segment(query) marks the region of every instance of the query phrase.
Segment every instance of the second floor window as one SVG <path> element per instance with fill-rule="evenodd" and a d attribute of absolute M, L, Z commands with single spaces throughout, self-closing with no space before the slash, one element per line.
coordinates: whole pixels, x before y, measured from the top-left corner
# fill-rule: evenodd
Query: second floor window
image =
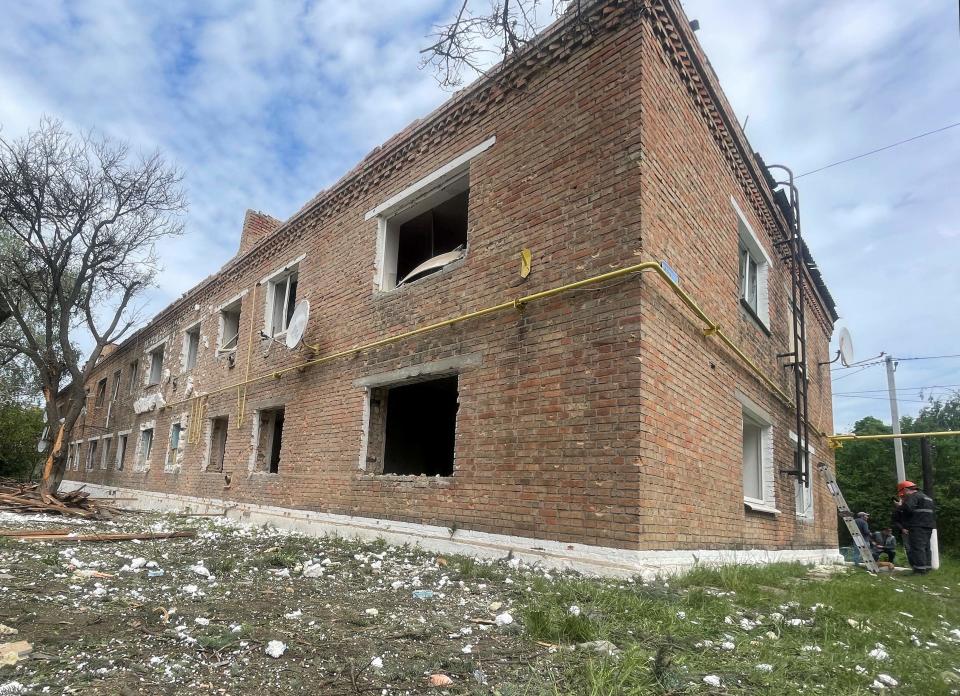
<path fill-rule="evenodd" d="M 96 399 L 95 404 L 98 408 L 103 405 L 105 400 L 106 389 L 107 383 L 107 379 L 103 378 L 98 382 L 96 390 Z"/>
<path fill-rule="evenodd" d="M 164 347 L 162 344 L 154 349 L 149 353 L 149 374 L 148 385 L 160 384 L 162 375 L 164 352 Z"/>
<path fill-rule="evenodd" d="M 200 338 L 200 325 L 198 324 L 185 331 L 183 347 L 183 366 L 185 371 L 191 370 L 196 365 L 199 348 Z"/>
<path fill-rule="evenodd" d="M 270 281 L 268 288 L 268 318 L 267 325 L 271 336 L 276 336 L 285 332 L 294 310 L 297 296 L 298 274 L 298 268 L 295 267 L 283 275 Z"/>

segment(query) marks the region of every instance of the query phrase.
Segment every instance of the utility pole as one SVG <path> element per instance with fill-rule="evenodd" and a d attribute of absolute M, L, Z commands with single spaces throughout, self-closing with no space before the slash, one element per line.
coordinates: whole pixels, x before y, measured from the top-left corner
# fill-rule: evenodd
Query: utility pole
<path fill-rule="evenodd" d="M 893 433 L 895 435 L 901 435 L 894 371 L 894 364 L 892 356 L 888 355 L 885 358 Z M 894 439 L 894 447 L 897 475 L 898 482 L 906 480 L 902 443 L 902 439 L 898 437 Z"/>
<path fill-rule="evenodd" d="M 923 480 L 923 486 L 924 494 L 932 498 L 934 495 L 934 476 L 933 457 L 931 451 L 931 445 L 928 438 L 924 437 L 920 439 L 921 465 Z M 931 548 L 931 565 L 933 569 L 938 569 L 940 565 L 937 530 L 936 527 L 933 531 L 930 544 Z"/>

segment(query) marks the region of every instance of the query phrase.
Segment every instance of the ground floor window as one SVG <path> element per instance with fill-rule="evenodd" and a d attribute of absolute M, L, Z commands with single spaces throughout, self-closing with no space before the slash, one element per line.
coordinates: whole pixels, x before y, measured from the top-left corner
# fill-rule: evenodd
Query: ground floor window
<path fill-rule="evenodd" d="M 756 511 L 776 513 L 775 500 L 772 418 L 765 410 L 743 395 L 739 396 L 742 408 L 742 462 L 744 503 L 749 508 Z"/>
<path fill-rule="evenodd" d="M 206 461 L 207 462 L 205 470 L 213 472 L 222 472 L 225 458 L 226 444 L 228 429 L 228 416 L 210 418 L 210 425 L 208 447 Z"/>
<path fill-rule="evenodd" d="M 90 470 L 94 469 L 96 456 L 98 451 L 98 440 L 90 440 L 88 446 L 87 458 L 85 466 L 86 470 Z"/>
<path fill-rule="evenodd" d="M 797 477 L 794 482 L 796 513 L 797 517 L 807 520 L 812 520 L 814 515 L 813 486 L 813 480 L 815 468 L 812 461 L 815 452 L 812 446 L 808 446 L 808 456 L 811 461 L 806 468 L 810 473 L 810 477 L 804 482 Z M 793 446 L 794 470 L 804 469 L 804 463 L 800 455 L 800 451 L 797 435 L 791 431 L 790 436 Z"/>
<path fill-rule="evenodd" d="M 367 453 L 367 470 L 373 473 L 386 474 L 438 476 L 452 476 L 454 469 L 454 453 L 458 399 L 458 375 L 451 375 L 425 381 L 405 384 L 375 387 L 370 390 Z"/>
<path fill-rule="evenodd" d="M 142 429 L 140 435 L 139 450 L 137 460 L 137 470 L 142 471 L 146 470 L 149 466 L 150 457 L 151 455 L 154 432 L 153 427 Z"/>
<path fill-rule="evenodd" d="M 279 469 L 282 441 L 285 409 L 282 407 L 259 410 L 256 422 L 256 430 L 254 438 L 255 446 L 252 470 L 266 473 L 275 474 L 279 473 Z"/>
<path fill-rule="evenodd" d="M 111 452 L 112 436 L 105 436 L 102 440 L 100 462 L 100 470 L 107 470 L 109 466 L 109 459 Z"/>

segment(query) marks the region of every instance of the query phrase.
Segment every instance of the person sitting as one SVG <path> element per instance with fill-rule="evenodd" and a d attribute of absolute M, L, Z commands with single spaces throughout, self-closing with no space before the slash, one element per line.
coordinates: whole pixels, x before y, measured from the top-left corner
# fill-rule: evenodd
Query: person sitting
<path fill-rule="evenodd" d="M 892 528 L 885 528 L 875 534 L 874 556 L 875 560 L 879 560 L 881 555 L 886 554 L 887 558 L 890 563 L 894 563 L 896 554 L 896 538 L 892 533 Z"/>

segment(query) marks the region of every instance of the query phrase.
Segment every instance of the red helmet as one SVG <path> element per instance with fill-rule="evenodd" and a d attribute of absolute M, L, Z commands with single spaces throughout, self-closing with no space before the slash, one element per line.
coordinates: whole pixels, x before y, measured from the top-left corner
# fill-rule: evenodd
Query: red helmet
<path fill-rule="evenodd" d="M 899 494 L 901 494 L 906 490 L 912 488 L 917 488 L 917 485 L 911 481 L 906 480 L 899 482 L 897 489 Z"/>

